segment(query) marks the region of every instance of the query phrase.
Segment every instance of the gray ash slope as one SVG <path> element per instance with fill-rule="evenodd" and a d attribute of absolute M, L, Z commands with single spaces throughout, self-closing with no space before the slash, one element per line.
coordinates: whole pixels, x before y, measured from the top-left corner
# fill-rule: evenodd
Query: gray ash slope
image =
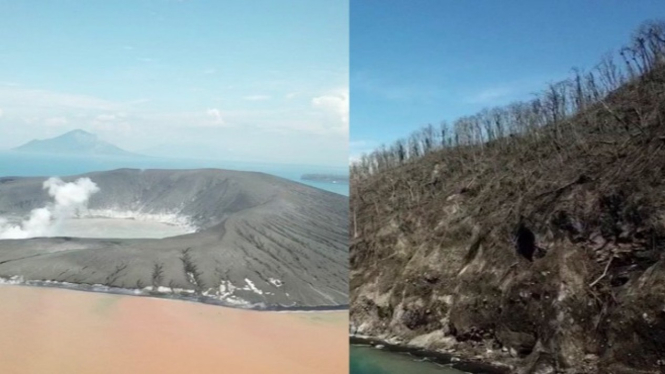
<path fill-rule="evenodd" d="M 112 171 L 91 173 L 63 178 L 67 182 L 88 176 L 101 190 L 90 198 L 89 210 L 131 211 L 143 214 L 175 214 L 188 219 L 198 229 L 195 233 L 163 239 L 122 239 L 38 238 L 19 240 L 0 240 L 0 278 L 20 277 L 23 281 L 36 280 L 135 289 L 152 294 L 180 294 L 213 299 L 227 305 L 302 306 L 346 305 L 348 300 L 348 198 L 267 174 L 210 169 L 188 170 L 148 170 L 122 169 Z M 0 216 L 26 216 L 33 209 L 45 206 L 51 200 L 42 187 L 45 178 L 20 178 L 0 177 Z"/>

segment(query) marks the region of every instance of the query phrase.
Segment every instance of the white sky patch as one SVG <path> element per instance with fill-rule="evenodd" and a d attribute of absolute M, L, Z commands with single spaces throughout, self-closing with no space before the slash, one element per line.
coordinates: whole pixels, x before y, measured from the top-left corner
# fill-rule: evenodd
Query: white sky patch
<path fill-rule="evenodd" d="M 272 99 L 261 101 L 242 100 L 242 96 L 231 92 L 212 96 L 206 106 L 194 108 L 206 100 L 197 96 L 195 104 L 186 99 L 182 106 L 174 105 L 167 110 L 160 108 L 164 102 L 137 98 L 113 102 L 89 96 L 65 94 L 0 85 L 0 102 L 5 115 L 0 118 L 0 129 L 5 129 L 0 140 L 0 149 L 11 149 L 35 139 L 44 139 L 58 136 L 69 130 L 80 129 L 99 135 L 103 139 L 128 151 L 151 156 L 171 157 L 175 154 L 190 158 L 212 158 L 258 162 L 302 163 L 304 156 L 310 164 L 326 165 L 330 164 L 345 165 L 348 158 L 348 94 L 334 90 L 291 90 L 287 88 L 268 93 Z M 290 93 L 298 93 L 298 98 L 288 102 L 274 99 Z"/>
<path fill-rule="evenodd" d="M 105 122 L 108 121 L 113 121 L 117 119 L 118 118 L 116 115 L 110 114 L 101 114 L 96 117 L 96 120 Z"/>
<path fill-rule="evenodd" d="M 271 96 L 267 95 L 247 95 L 249 96 L 244 96 L 243 99 L 249 101 L 263 101 L 271 99 Z"/>
<path fill-rule="evenodd" d="M 318 109 L 333 116 L 336 121 L 335 126 L 341 128 L 345 131 L 348 131 L 349 117 L 349 97 L 348 90 L 337 90 L 336 92 L 320 96 L 315 97 L 310 101 L 313 108 Z"/>
<path fill-rule="evenodd" d="M 1 118 L 4 114 L 4 112 L 2 108 L 0 108 L 0 116 Z"/>
<path fill-rule="evenodd" d="M 129 106 L 135 106 L 144 104 L 152 102 L 153 100 L 146 98 L 142 98 L 138 99 L 132 100 L 126 103 Z"/>
<path fill-rule="evenodd" d="M 374 147 L 378 144 L 374 141 L 362 140 L 356 140 L 354 141 L 350 141 L 348 146 L 352 149 L 374 149 Z"/>
<path fill-rule="evenodd" d="M 44 110 L 55 109 L 64 110 L 113 110 L 119 107 L 118 103 L 91 96 L 76 94 L 71 94 L 44 90 L 19 87 L 0 87 L 0 102 L 5 103 L 5 108 L 10 107 L 21 109 L 30 109 L 33 113 L 35 109 Z"/>
<path fill-rule="evenodd" d="M 59 127 L 67 125 L 69 122 L 66 117 L 59 116 L 61 117 L 55 117 L 47 118 L 47 119 L 43 121 L 46 126 L 53 127 Z"/>
<path fill-rule="evenodd" d="M 481 89 L 468 95 L 463 95 L 462 100 L 464 104 L 472 104 L 492 106 L 506 104 L 513 101 L 527 99 L 532 93 L 540 90 L 545 87 L 548 81 L 556 80 L 556 77 L 544 76 L 531 76 L 497 85 Z"/>
<path fill-rule="evenodd" d="M 496 101 L 504 99 L 514 94 L 514 90 L 509 87 L 498 87 L 486 89 L 469 98 L 467 102 L 475 104 L 491 103 Z"/>
<path fill-rule="evenodd" d="M 212 119 L 213 123 L 218 124 L 223 124 L 224 122 L 221 111 L 219 109 L 215 108 L 210 108 L 212 109 L 207 109 L 206 114 Z"/>
<path fill-rule="evenodd" d="M 421 84 L 397 84 L 394 82 L 388 81 L 372 73 L 365 71 L 354 71 L 354 91 L 359 92 L 365 92 L 374 96 L 393 101 L 416 100 L 423 100 L 438 96 L 440 90 L 425 86 Z"/>
<path fill-rule="evenodd" d="M 229 7 L 214 1 L 209 7 L 181 7 L 173 0 L 161 0 L 171 5 L 158 8 L 114 6 L 113 11 L 118 17 L 105 18 L 110 26 L 122 28 L 127 19 L 148 19 L 155 22 L 138 22 L 131 39 L 120 33 L 106 33 L 100 28 L 87 28 L 82 24 L 61 31 L 62 44 L 49 43 L 54 30 L 49 22 L 29 24 L 19 22 L 11 26 L 18 37 L 10 39 L 5 49 L 11 52 L 0 87 L 0 105 L 5 113 L 0 119 L 0 150 L 12 149 L 35 139 L 53 138 L 75 128 L 101 135 L 107 141 L 127 151 L 148 156 L 207 160 L 344 166 L 348 157 L 348 136 L 332 123 L 333 116 L 338 124 L 338 115 L 327 115 L 311 104 L 312 98 L 336 93 L 337 88 L 348 87 L 349 75 L 348 5 L 343 2 L 328 6 L 314 6 L 309 3 L 294 7 L 276 6 L 263 16 L 249 19 L 245 22 L 220 22 L 214 15 Z M 88 55 L 95 56 L 93 64 L 85 64 L 77 53 L 61 54 L 56 64 L 33 59 L 35 55 L 52 54 L 59 49 L 86 45 Z M 92 7 L 81 9 L 71 2 L 65 2 L 56 11 L 67 12 L 85 11 L 87 19 L 103 18 L 109 10 Z M 19 18 L 31 10 L 20 1 L 2 16 Z M 244 1 L 233 6 L 237 13 L 254 12 L 255 5 Z M 45 126 L 44 119 L 62 117 L 68 120 L 67 126 Z M 127 117 L 109 121 L 94 117 L 126 111 Z M 298 92 L 296 99 L 286 101 L 285 96 Z M 162 35 L 160 43 L 154 44 L 154 35 Z M 76 70 L 75 80 L 64 73 Z M 187 32 L 183 33 L 173 28 L 174 23 Z M 236 35 L 251 35 L 250 41 Z M 210 56 L 210 50 L 224 51 Z M 302 51 L 302 55 L 294 56 L 292 51 Z M 226 150 L 231 147 L 237 150 L 232 154 Z M 209 115 L 207 109 L 218 109 Z"/>

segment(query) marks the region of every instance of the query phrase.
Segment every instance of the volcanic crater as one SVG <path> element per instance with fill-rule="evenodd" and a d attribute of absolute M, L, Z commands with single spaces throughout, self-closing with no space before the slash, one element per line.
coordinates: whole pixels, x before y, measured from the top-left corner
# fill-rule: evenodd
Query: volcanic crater
<path fill-rule="evenodd" d="M 120 169 L 61 178 L 64 184 L 87 178 L 99 189 L 89 196 L 85 207 L 77 210 L 74 217 L 58 223 L 61 229 L 76 226 L 81 235 L 55 235 L 0 240 L 0 281 L 7 283 L 63 287 L 79 289 L 187 299 L 230 306 L 273 309 L 339 308 L 348 304 L 348 198 L 343 196 L 263 173 L 208 169 L 186 170 L 154 170 Z M 30 216 L 31 212 L 54 203 L 45 187 L 46 177 L 2 177 L 0 181 L 0 217 L 9 221 Z M 113 237 L 114 230 L 104 230 L 104 225 L 117 225 L 120 219 L 123 225 L 137 225 L 143 237 Z M 164 231 L 151 236 L 147 225 L 158 227 Z"/>

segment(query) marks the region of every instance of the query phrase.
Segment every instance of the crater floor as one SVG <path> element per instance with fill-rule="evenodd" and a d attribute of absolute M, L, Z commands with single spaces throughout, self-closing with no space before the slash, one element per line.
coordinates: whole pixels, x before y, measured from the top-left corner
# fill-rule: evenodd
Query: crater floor
<path fill-rule="evenodd" d="M 57 230 L 53 236 L 89 238 L 155 238 L 159 239 L 191 233 L 191 230 L 181 226 L 154 221 L 116 218 L 73 218 L 64 220 L 58 225 Z"/>

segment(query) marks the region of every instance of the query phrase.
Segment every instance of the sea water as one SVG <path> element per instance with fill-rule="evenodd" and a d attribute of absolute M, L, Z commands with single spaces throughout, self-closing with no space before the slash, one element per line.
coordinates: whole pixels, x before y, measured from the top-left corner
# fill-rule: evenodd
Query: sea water
<path fill-rule="evenodd" d="M 350 351 L 350 374 L 463 374 L 463 372 L 458 370 L 421 359 L 407 354 L 390 352 L 378 349 L 368 346 L 352 345 Z"/>
<path fill-rule="evenodd" d="M 312 374 L 335 374 L 346 373 L 348 369 L 348 320 L 346 312 L 266 313 L 232 308 L 212 307 L 205 304 L 162 299 L 67 290 L 54 288 L 0 285 L 0 332 L 0 373 L 95 374 L 197 374 L 201 373 Z"/>
<path fill-rule="evenodd" d="M 302 174 L 323 174 L 348 175 L 348 167 L 340 167 L 240 162 L 234 161 L 185 159 L 148 157 L 83 157 L 28 154 L 13 152 L 0 152 L 0 176 L 66 176 L 98 171 L 104 171 L 122 168 L 151 169 L 184 169 L 215 168 L 232 170 L 262 172 L 291 180 L 325 190 L 347 196 L 349 192 L 349 184 L 340 184 L 300 180 Z"/>

